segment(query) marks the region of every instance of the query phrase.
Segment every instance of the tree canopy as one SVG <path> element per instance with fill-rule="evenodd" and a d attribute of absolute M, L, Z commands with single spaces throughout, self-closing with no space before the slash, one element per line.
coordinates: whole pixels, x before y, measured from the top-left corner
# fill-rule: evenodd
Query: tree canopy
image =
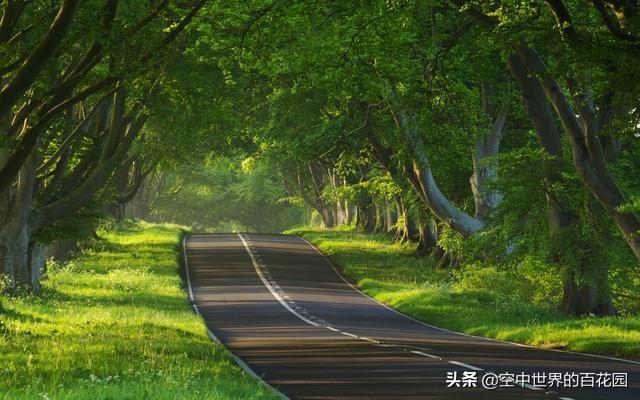
<path fill-rule="evenodd" d="M 58 2 L 3 0 L 0 27 L 0 249 L 2 271 L 15 283 L 38 288 L 42 265 L 42 246 L 52 240 L 72 236 L 107 213 L 175 221 L 205 228 L 278 231 L 314 218 L 329 228 L 341 224 L 392 234 L 397 240 L 413 242 L 419 254 L 437 257 L 443 269 L 488 261 L 514 270 L 530 259 L 556 273 L 563 289 L 559 308 L 570 314 L 615 314 L 615 294 L 624 289 L 609 276 L 637 276 L 640 253 L 640 146 L 640 7 L 633 1 L 411 1 L 263 1 L 157 0 L 133 4 L 112 0 L 63 0 Z"/>

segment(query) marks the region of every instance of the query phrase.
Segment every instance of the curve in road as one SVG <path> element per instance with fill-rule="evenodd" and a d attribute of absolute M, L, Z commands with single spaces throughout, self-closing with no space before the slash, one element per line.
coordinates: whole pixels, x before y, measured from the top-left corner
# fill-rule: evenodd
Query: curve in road
<path fill-rule="evenodd" d="M 343 279 L 327 258 L 303 238 L 288 235 L 266 234 L 209 234 L 189 236 L 184 243 L 187 279 L 194 308 L 202 315 L 212 335 L 230 349 L 239 362 L 291 399 L 532 399 L 589 400 L 640 399 L 640 363 L 631 361 L 566 352 L 545 350 L 453 332 L 428 325 L 395 311 L 360 292 Z M 564 379 L 581 376 L 586 387 L 546 387 L 531 380 L 536 375 L 541 383 L 559 372 Z M 590 388 L 590 378 L 614 373 L 626 377 L 626 387 Z M 518 384 L 500 384 L 494 391 L 483 388 L 482 379 L 485 375 L 506 374 L 521 375 Z"/>

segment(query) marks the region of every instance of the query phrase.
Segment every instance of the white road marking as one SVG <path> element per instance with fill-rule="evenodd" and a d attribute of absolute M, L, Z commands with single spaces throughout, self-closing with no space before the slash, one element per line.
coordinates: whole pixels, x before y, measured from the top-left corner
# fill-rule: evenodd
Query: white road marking
<path fill-rule="evenodd" d="M 395 313 L 424 326 L 453 334 L 475 338 L 503 343 L 515 346 L 529 348 L 538 350 L 581 355 L 589 357 L 605 359 L 640 365 L 640 361 L 636 361 L 619 358 L 600 355 L 563 350 L 553 349 L 541 349 L 541 348 L 524 344 L 512 342 L 504 340 L 473 335 L 465 333 L 453 331 L 425 323 L 399 311 L 394 309 L 363 292 L 344 278 L 343 276 L 328 258 L 314 245 L 308 240 L 302 236 L 296 235 L 296 236 L 305 242 L 315 250 L 334 270 L 337 275 L 349 286 L 356 291 L 389 310 Z"/>
<path fill-rule="evenodd" d="M 287 294 L 282 296 L 274 289 L 274 285 L 278 287 L 278 291 L 282 291 L 275 281 L 273 285 L 266 279 L 265 275 L 270 276 L 268 270 L 264 275 L 261 267 L 266 268 L 265 263 L 258 264 L 257 260 L 260 256 L 257 253 L 257 248 L 253 243 L 249 245 L 242 234 L 238 234 L 246 250 L 250 257 L 255 270 L 264 285 L 283 307 L 303 321 L 313 326 L 323 327 L 335 332 L 351 337 L 375 343 L 380 347 L 401 347 L 396 345 L 385 345 L 376 340 L 352 334 L 348 332 L 342 331 L 330 326 L 318 324 L 303 316 L 288 305 L 285 299 L 294 304 L 294 307 L 299 308 Z M 391 308 L 362 292 L 346 280 L 339 272 L 326 256 L 322 253 L 305 238 L 299 237 L 306 242 L 319 254 L 326 260 L 336 273 L 346 284 L 359 293 L 371 299 L 385 308 L 425 326 L 460 335 L 472 337 L 476 336 L 461 333 L 447 330 L 429 325 Z M 435 355 L 413 350 L 411 353 L 443 361 L 469 369 L 476 371 L 484 371 L 483 369 L 472 365 L 452 360 L 446 360 L 443 358 Z M 286 398 L 283 394 L 279 392 L 255 374 L 247 364 L 232 353 L 232 355 L 236 361 L 245 371 L 282 396 Z M 194 309 L 199 313 L 194 301 L 187 264 L 187 259 L 185 243 L 186 237 L 183 241 L 183 247 L 185 254 L 185 268 L 187 275 L 190 299 L 192 300 Z M 524 347 L 533 347 L 495 339 L 485 338 L 485 339 L 498 341 Z M 543 389 L 526 384 L 522 385 L 531 390 L 541 390 Z M 208 334 L 215 340 L 220 343 L 212 332 L 208 330 Z M 559 400 L 574 400 L 574 399 L 566 397 L 560 397 Z M 404 352 L 409 349 L 403 348 Z M 305 310 L 304 314 L 309 314 Z"/>
<path fill-rule="evenodd" d="M 410 352 L 412 353 L 435 359 L 442 360 L 442 358 L 438 356 L 426 353 L 419 351 L 414 350 Z"/>
<path fill-rule="evenodd" d="M 260 256 L 258 255 L 256 246 L 247 239 L 242 234 L 238 234 L 244 246 L 252 261 L 253 266 L 264 285 L 270 292 L 280 303 L 286 309 L 300 319 L 313 326 L 320 326 L 349 337 L 362 340 L 373 343 L 380 347 L 392 348 L 395 347 L 401 348 L 400 346 L 394 345 L 386 345 L 377 340 L 366 337 L 359 336 L 345 331 L 340 330 L 328 325 L 321 325 L 314 322 L 304 316 L 294 309 L 300 309 L 288 295 L 277 293 L 282 291 L 276 282 L 270 283 L 265 276 L 270 275 L 268 271 L 262 271 L 266 266 L 262 263 L 258 265 L 257 260 Z M 441 357 L 418 351 L 411 351 L 412 353 L 437 360 L 444 360 Z M 480 368 L 476 367 L 454 361 L 448 361 L 451 363 L 475 370 L 483 370 Z M 309 315 L 305 309 L 302 313 Z M 293 304 L 293 308 L 289 306 L 289 303 Z M 274 290 L 277 285 L 278 290 Z M 403 349 L 405 352 L 409 349 Z"/>
<path fill-rule="evenodd" d="M 197 306 L 195 305 L 191 282 L 188 265 L 188 258 L 186 248 L 186 241 L 188 234 L 184 236 L 182 245 L 184 256 L 184 262 L 186 274 L 188 289 L 189 298 L 192 303 L 192 304 L 196 311 L 197 313 Z"/>
<path fill-rule="evenodd" d="M 288 397 L 273 387 L 259 376 L 240 358 L 233 353 L 229 351 L 232 357 L 242 370 L 246 372 L 250 376 L 255 379 L 279 397 L 285 400 L 290 400 Z M 196 314 L 201 315 L 195 301 L 192 288 L 190 276 L 186 244 L 186 240 L 189 235 L 185 235 L 182 242 L 182 248 L 184 255 L 184 260 L 185 272 L 190 300 Z M 207 328 L 207 334 L 210 339 L 222 346 L 224 346 L 222 342 L 215 336 L 212 331 Z"/>
<path fill-rule="evenodd" d="M 448 360 L 449 363 L 452 364 L 456 365 L 469 369 L 476 371 L 483 371 L 483 369 L 475 366 L 460 362 L 451 360 Z"/>
<path fill-rule="evenodd" d="M 281 297 L 266 279 L 262 272 L 262 271 L 257 262 L 254 253 L 250 248 L 250 247 L 242 234 L 238 234 L 238 236 L 241 240 L 245 248 L 251 259 L 253 266 L 264 285 L 271 293 L 280 303 L 283 307 L 303 321 L 313 326 L 320 326 L 320 325 L 298 313 L 289 306 L 285 300 L 285 299 L 290 300 L 288 296 Z"/>

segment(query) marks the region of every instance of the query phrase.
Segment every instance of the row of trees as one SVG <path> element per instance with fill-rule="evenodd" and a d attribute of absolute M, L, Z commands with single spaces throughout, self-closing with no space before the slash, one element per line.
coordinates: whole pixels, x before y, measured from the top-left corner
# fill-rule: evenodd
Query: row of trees
<path fill-rule="evenodd" d="M 226 155 L 210 154 L 202 163 L 182 165 L 172 170 L 156 169 L 146 177 L 135 197 L 129 201 L 117 204 L 116 212 L 111 214 L 117 219 L 130 218 L 152 221 L 177 223 L 190 227 L 196 231 L 213 231 L 224 232 L 241 231 L 264 232 L 279 232 L 293 226 L 302 224 L 309 220 L 309 212 L 303 207 L 295 196 L 291 197 L 286 193 L 279 175 L 272 170 L 272 166 L 242 155 L 231 157 Z"/>
<path fill-rule="evenodd" d="M 54 11 L 49 2 L 4 0 L 0 19 L 1 63 L 0 119 L 0 255 L 2 270 L 15 284 L 23 283 L 37 289 L 42 265 L 42 244 L 88 225 L 105 205 L 117 217 L 142 186 L 159 207 L 144 213 L 165 219 L 197 219 L 198 213 L 225 214 L 227 220 L 254 222 L 256 229 L 279 229 L 296 218 L 279 219 L 283 204 L 305 204 L 329 227 L 344 223 L 394 235 L 397 240 L 416 242 L 419 254 L 432 254 L 443 268 L 479 262 L 511 267 L 531 257 L 555 269 L 563 282 L 561 309 L 570 314 L 614 314 L 610 275 L 632 265 L 635 274 L 640 254 L 639 145 L 640 7 L 633 1 L 560 0 L 534 1 L 436 0 L 422 3 L 408 0 L 296 2 L 283 0 L 217 1 L 195 0 L 122 3 L 116 0 L 61 1 Z M 212 208 L 190 200 L 204 198 L 206 180 L 228 179 L 229 187 L 212 183 Z M 215 165 L 223 160 L 245 168 L 248 179 Z M 250 213 L 239 202 L 260 208 Z M 214 224 L 221 219 L 209 214 L 205 220 Z"/>
<path fill-rule="evenodd" d="M 195 24 L 198 15 L 206 5 L 206 0 L 173 2 L 165 0 L 133 3 L 116 0 L 64 0 L 60 2 L 5 0 L 1 2 L 0 39 L 0 272 L 8 277 L 11 291 L 23 285 L 37 291 L 44 266 L 44 245 L 52 239 L 81 234 L 90 227 L 104 205 L 122 203 L 133 197 L 145 176 L 168 156 L 155 150 L 170 148 L 179 137 L 171 129 L 158 134 L 145 126 L 158 121 L 169 107 L 178 103 L 179 84 L 171 73 L 190 38 L 185 28 Z"/>
<path fill-rule="evenodd" d="M 228 8 L 224 15 L 242 15 L 253 24 L 242 35 L 241 50 L 225 62 L 234 85 L 244 87 L 242 103 L 252 105 L 242 117 L 258 145 L 257 154 L 279 170 L 285 189 L 316 211 L 327 227 L 352 222 L 369 231 L 390 231 L 400 240 L 416 240 L 420 251 L 436 254 L 443 267 L 476 260 L 508 264 L 533 256 L 561 271 L 563 291 L 560 308 L 568 314 L 615 314 L 609 281 L 609 269 L 636 264 L 640 254 L 640 221 L 638 212 L 639 118 L 639 61 L 640 7 L 632 1 L 479 1 L 256 2 L 248 13 L 244 6 Z M 223 18 L 222 32 L 238 29 L 236 18 Z M 211 47 L 225 42 L 224 36 L 210 35 Z"/>

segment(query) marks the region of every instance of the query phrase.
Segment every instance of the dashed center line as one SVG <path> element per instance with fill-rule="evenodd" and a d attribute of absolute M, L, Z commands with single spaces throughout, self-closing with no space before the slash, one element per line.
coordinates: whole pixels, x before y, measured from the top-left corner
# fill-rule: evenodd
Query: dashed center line
<path fill-rule="evenodd" d="M 447 362 L 451 364 L 453 364 L 459 366 L 476 371 L 483 371 L 483 369 L 475 366 L 460 362 L 452 360 L 448 360 Z"/>
<path fill-rule="evenodd" d="M 238 234 L 246 250 L 250 257 L 257 274 L 265 286 L 274 297 L 280 302 L 283 307 L 303 321 L 313 326 L 322 327 L 337 333 L 359 340 L 375 343 L 377 347 L 393 348 L 397 348 L 402 351 L 437 360 L 475 371 L 485 371 L 482 368 L 454 360 L 447 360 L 442 357 L 416 350 L 411 349 L 401 345 L 385 344 L 378 340 L 353 334 L 336 328 L 332 326 L 326 321 L 311 314 L 305 309 L 288 296 L 272 277 L 267 266 L 263 261 L 251 239 L 247 238 L 242 234 Z M 522 387 L 535 391 L 540 391 L 542 388 L 526 384 L 521 384 Z M 559 400 L 576 400 L 569 397 L 558 397 Z"/>
<path fill-rule="evenodd" d="M 431 358 L 435 359 L 442 360 L 442 358 L 438 356 L 434 355 L 419 351 L 413 350 L 409 352 L 416 354 Z"/>

